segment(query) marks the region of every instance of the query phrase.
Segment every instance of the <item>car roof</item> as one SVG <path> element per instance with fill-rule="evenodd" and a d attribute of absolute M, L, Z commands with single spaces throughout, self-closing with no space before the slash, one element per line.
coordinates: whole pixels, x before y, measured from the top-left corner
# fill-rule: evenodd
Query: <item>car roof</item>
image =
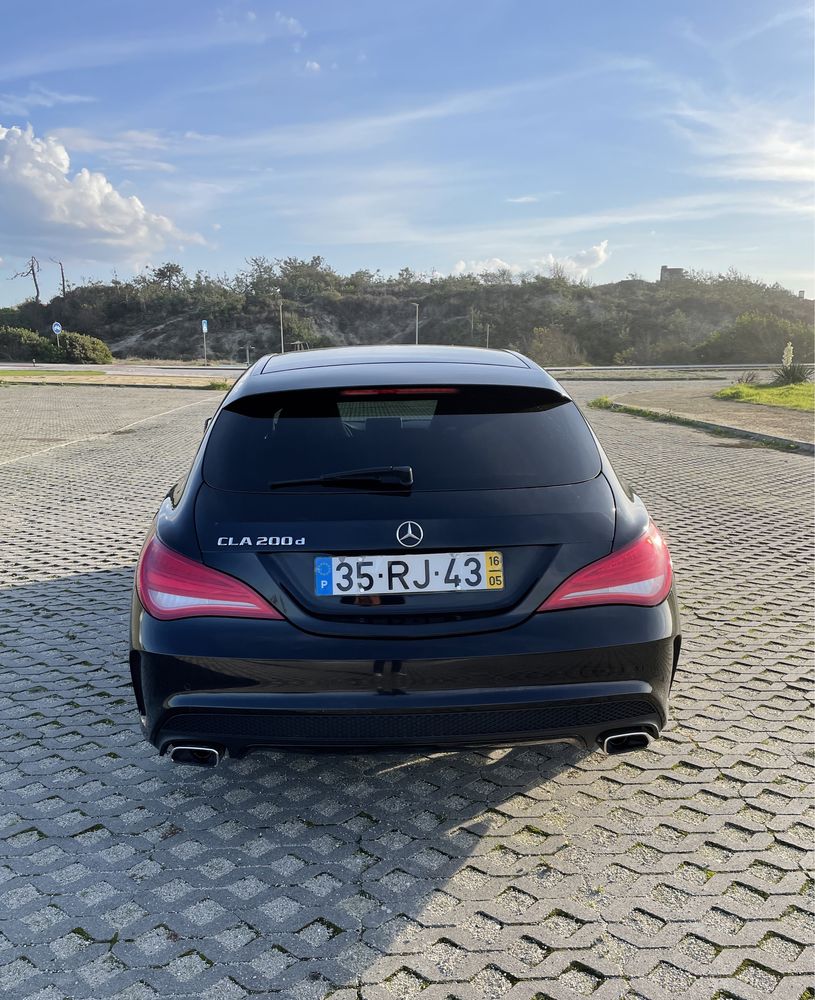
<path fill-rule="evenodd" d="M 253 394 L 315 388 L 330 388 L 351 386 L 469 384 L 520 385 L 547 389 L 569 398 L 557 381 L 532 361 L 513 351 L 439 345 L 388 345 L 384 346 L 359 346 L 297 351 L 281 355 L 270 355 L 260 359 L 237 383 L 229 395 L 230 399 Z"/>
<path fill-rule="evenodd" d="M 517 367 L 528 367 L 529 363 L 509 351 L 447 345 L 372 345 L 297 351 L 282 355 L 269 355 L 262 372 L 339 365 L 376 364 L 420 364 L 435 363 L 482 364 Z"/>

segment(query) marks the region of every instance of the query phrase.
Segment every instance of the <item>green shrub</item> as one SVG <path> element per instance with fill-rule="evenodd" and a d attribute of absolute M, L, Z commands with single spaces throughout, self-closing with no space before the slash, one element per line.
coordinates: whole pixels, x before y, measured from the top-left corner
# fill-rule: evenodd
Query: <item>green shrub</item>
<path fill-rule="evenodd" d="M 113 357 L 107 345 L 98 338 L 73 332 L 65 331 L 60 335 L 61 351 L 61 360 L 71 363 L 88 364 L 101 364 L 113 362 Z"/>
<path fill-rule="evenodd" d="M 774 386 L 783 386 L 800 384 L 812 380 L 815 375 L 815 367 L 808 365 L 794 362 L 787 365 L 783 365 L 773 370 L 774 378 L 771 384 Z"/>
<path fill-rule="evenodd" d="M 537 363 L 543 366 L 561 366 L 586 363 L 586 356 L 575 337 L 562 331 L 555 327 L 535 327 L 526 348 L 527 355 Z"/>
<path fill-rule="evenodd" d="M 109 349 L 103 341 L 87 335 L 65 331 L 60 337 L 60 344 L 58 348 L 55 338 L 43 336 L 29 329 L 18 327 L 0 326 L 0 361 L 29 362 L 33 360 L 54 363 L 63 362 L 85 364 L 99 364 L 112 362 L 113 358 Z"/>
<path fill-rule="evenodd" d="M 812 380 L 815 373 L 815 368 L 807 364 L 795 363 L 793 359 L 794 355 L 793 343 L 787 342 L 782 355 L 782 362 L 780 367 L 773 369 L 774 379 L 771 384 L 775 386 L 784 386 L 800 384 Z"/>
<path fill-rule="evenodd" d="M 812 324 L 801 320 L 789 320 L 780 316 L 754 311 L 743 313 L 728 326 L 715 332 L 696 348 L 699 360 L 706 363 L 770 362 L 779 356 L 786 343 L 792 343 L 798 356 L 811 363 L 813 356 Z"/>
<path fill-rule="evenodd" d="M 29 362 L 33 360 L 53 363 L 62 360 L 61 352 L 57 350 L 56 343 L 34 331 L 20 327 L 0 326 L 0 360 L 15 362 Z"/>

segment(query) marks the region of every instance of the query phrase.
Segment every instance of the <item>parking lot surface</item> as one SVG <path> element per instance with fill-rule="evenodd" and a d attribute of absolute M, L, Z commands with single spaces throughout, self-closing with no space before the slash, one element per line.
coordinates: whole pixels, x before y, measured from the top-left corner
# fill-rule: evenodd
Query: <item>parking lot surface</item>
<path fill-rule="evenodd" d="M 0 995 L 17 1000 L 288 997 L 306 1000 L 390 1000 L 421 995 L 422 1000 L 567 1000 L 571 997 L 812 1000 L 813 891 L 806 872 L 813 831 L 809 682 L 812 664 L 812 460 L 615 413 L 589 415 L 618 472 L 642 495 L 671 545 L 684 615 L 685 646 L 673 698 L 673 722 L 650 751 L 610 758 L 564 746 L 463 753 L 353 756 L 258 754 L 211 771 L 174 766 L 141 739 L 127 674 L 127 621 L 132 568 L 150 516 L 169 485 L 184 471 L 219 394 L 182 390 L 18 387 L 0 390 Z M 594 382 L 573 384 L 579 401 L 621 388 Z"/>

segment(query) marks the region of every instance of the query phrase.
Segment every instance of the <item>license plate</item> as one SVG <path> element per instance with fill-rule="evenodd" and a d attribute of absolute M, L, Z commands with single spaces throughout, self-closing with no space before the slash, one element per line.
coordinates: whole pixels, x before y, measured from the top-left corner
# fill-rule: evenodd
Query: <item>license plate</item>
<path fill-rule="evenodd" d="M 318 596 L 375 595 L 460 591 L 501 590 L 504 586 L 502 553 L 497 551 L 447 553 L 327 557 L 318 555 L 314 560 L 315 592 Z"/>

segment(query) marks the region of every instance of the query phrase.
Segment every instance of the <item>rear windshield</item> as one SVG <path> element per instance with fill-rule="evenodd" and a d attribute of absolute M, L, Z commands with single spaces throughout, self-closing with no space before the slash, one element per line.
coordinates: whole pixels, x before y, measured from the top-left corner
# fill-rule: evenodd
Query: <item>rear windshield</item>
<path fill-rule="evenodd" d="M 383 466 L 410 466 L 413 471 L 413 491 L 507 489 L 571 484 L 592 479 L 600 473 L 600 458 L 592 436 L 574 403 L 549 390 L 484 386 L 447 386 L 431 388 L 406 387 L 317 390 L 248 396 L 238 399 L 218 413 L 205 452 L 203 471 L 206 482 L 216 488 L 244 492 L 266 492 L 272 482 L 307 479 L 327 474 Z M 347 490 L 348 486 L 290 486 L 291 491 Z"/>

